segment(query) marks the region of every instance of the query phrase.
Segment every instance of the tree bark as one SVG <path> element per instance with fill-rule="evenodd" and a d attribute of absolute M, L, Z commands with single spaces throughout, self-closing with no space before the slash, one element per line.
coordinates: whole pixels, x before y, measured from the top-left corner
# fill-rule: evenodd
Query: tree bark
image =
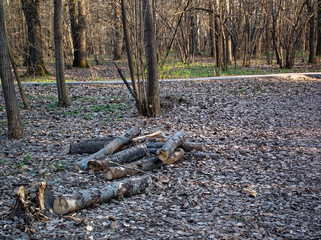
<path fill-rule="evenodd" d="M 309 21 L 309 42 L 309 58 L 308 63 L 312 64 L 314 63 L 315 53 L 315 15 L 314 2 L 313 0 L 309 0 L 308 3 L 308 14 L 312 16 L 311 17 Z"/>
<path fill-rule="evenodd" d="M 105 168 L 103 172 L 103 177 L 104 175 L 105 179 L 110 180 L 116 179 L 135 174 L 141 172 L 145 171 L 149 171 L 156 168 L 160 168 L 162 164 L 162 162 L 156 157 L 152 158 L 151 158 L 139 160 L 128 164 L 126 164 L 123 166 L 119 166 L 115 167 Z"/>
<path fill-rule="evenodd" d="M 69 10 L 71 26 L 72 36 L 73 42 L 74 54 L 73 67 L 88 68 L 89 68 L 89 65 L 87 61 L 86 40 L 86 19 L 85 0 L 70 0 L 69 5 Z"/>
<path fill-rule="evenodd" d="M 204 146 L 200 143 L 190 142 L 186 142 L 184 140 L 181 146 L 182 147 L 184 151 L 189 152 L 194 150 L 195 151 L 204 151 Z M 163 147 L 165 143 L 163 142 L 147 142 L 146 144 L 148 148 L 153 149 L 158 149 Z"/>
<path fill-rule="evenodd" d="M 159 89 L 158 71 L 157 60 L 156 40 L 155 35 L 154 23 L 152 7 L 152 0 L 143 0 L 143 8 L 145 13 L 144 20 L 144 42 L 146 58 L 147 70 L 147 90 L 146 109 L 147 111 L 145 115 L 148 117 L 154 117 L 160 114 Z"/>
<path fill-rule="evenodd" d="M 75 211 L 90 207 L 94 205 L 106 202 L 118 197 L 120 199 L 124 197 L 130 196 L 142 193 L 149 185 L 150 177 L 145 175 L 144 177 L 136 178 L 120 182 L 114 182 L 105 186 L 98 188 L 94 188 L 86 190 L 80 191 L 71 195 L 66 195 L 60 196 L 54 200 L 53 207 L 54 213 L 59 214 L 66 214 Z"/>
<path fill-rule="evenodd" d="M 186 155 L 196 159 L 200 159 L 207 158 L 216 159 L 220 157 L 220 154 L 216 153 L 212 153 L 200 152 L 191 152 Z"/>
<path fill-rule="evenodd" d="M 93 171 L 101 171 L 107 167 L 111 166 L 114 164 L 112 163 L 121 164 L 128 163 L 139 159 L 143 157 L 148 153 L 146 145 L 143 144 L 141 145 L 130 148 L 109 156 L 109 157 L 103 159 L 93 160 L 88 162 L 88 168 Z"/>
<path fill-rule="evenodd" d="M 16 62 L 12 54 L 11 48 L 9 42 L 8 43 L 7 41 L 8 49 L 9 56 L 11 63 L 12 67 L 14 71 L 14 75 L 15 75 L 19 90 L 20 94 L 21 97 L 24 105 L 24 107 L 26 110 L 30 110 L 30 106 L 24 91 L 21 81 L 17 66 Z M 8 34 L 7 29 L 6 22 L 4 22 L 5 26 L 6 38 L 7 40 L 8 41 Z"/>
<path fill-rule="evenodd" d="M 115 34 L 114 39 L 113 60 L 119 60 L 122 58 L 122 54 L 123 38 L 121 31 L 122 30 L 121 25 L 121 14 L 119 6 L 119 1 L 113 1 L 114 19 L 114 30 Z"/>
<path fill-rule="evenodd" d="M 17 139 L 21 138 L 24 134 L 23 128 L 18 106 L 18 102 L 16 96 L 15 89 L 12 77 L 8 47 L 5 29 L 4 13 L 3 4 L 2 0 L 0 2 L 0 64 L 0 73 L 3 91 L 6 109 L 7 118 L 8 124 L 8 137 L 10 138 Z"/>
<path fill-rule="evenodd" d="M 317 33 L 317 40 L 316 55 L 321 57 L 321 0 L 319 0 L 317 4 L 318 4 L 318 16 Z"/>
<path fill-rule="evenodd" d="M 24 75 L 34 75 L 45 76 L 48 72 L 45 67 L 42 50 L 42 43 L 41 28 L 39 12 L 40 10 L 40 0 L 21 0 L 22 6 L 26 20 L 28 29 L 28 33 L 29 53 L 27 60 L 27 64 L 28 66 L 27 71 Z"/>
<path fill-rule="evenodd" d="M 67 89 L 65 80 L 64 69 L 63 39 L 62 20 L 62 0 L 54 0 L 54 29 L 55 51 L 55 58 L 56 76 L 56 80 L 58 92 L 58 106 L 61 107 L 66 107 L 70 106 L 70 102 L 69 102 Z"/>
<path fill-rule="evenodd" d="M 141 111 L 141 105 L 139 101 L 140 100 L 140 96 L 135 78 L 135 74 L 133 58 L 133 54 L 130 40 L 128 24 L 127 19 L 126 4 L 126 0 L 121 0 L 121 5 L 122 19 L 124 36 L 125 40 L 126 48 L 128 63 L 129 70 L 134 91 L 137 97 L 136 104 L 138 108 L 139 111 Z"/>
<path fill-rule="evenodd" d="M 85 140 L 79 143 L 73 143 L 66 146 L 66 151 L 65 149 L 66 154 L 76 154 L 91 153 L 95 153 L 102 149 L 104 146 L 114 139 L 114 137 L 106 137 L 108 138 L 92 139 Z"/>
<path fill-rule="evenodd" d="M 75 168 L 79 170 L 87 170 L 88 168 L 88 162 L 98 158 L 100 158 L 113 153 L 122 146 L 129 142 L 129 141 L 140 133 L 140 130 L 136 127 L 132 128 L 122 135 L 117 137 L 112 141 L 105 146 L 104 147 L 104 148 L 94 154 L 91 155 L 85 158 L 81 161 L 75 164 Z"/>
<path fill-rule="evenodd" d="M 173 153 L 177 147 L 181 146 L 183 142 L 184 134 L 184 133 L 180 131 L 178 132 L 166 142 L 164 143 L 163 147 L 158 150 L 157 153 L 156 152 L 158 158 L 163 162 L 170 158 Z"/>

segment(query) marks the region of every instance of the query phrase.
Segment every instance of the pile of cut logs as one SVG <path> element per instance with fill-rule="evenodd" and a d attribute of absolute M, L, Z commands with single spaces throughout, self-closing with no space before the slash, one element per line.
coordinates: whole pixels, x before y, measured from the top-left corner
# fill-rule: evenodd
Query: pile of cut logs
<path fill-rule="evenodd" d="M 185 141 L 183 132 L 179 131 L 168 139 L 164 135 L 161 131 L 156 132 L 148 135 L 140 136 L 140 129 L 134 126 L 130 130 L 119 136 L 100 139 L 88 140 L 78 143 L 72 143 L 67 147 L 66 152 L 70 154 L 77 153 L 92 153 L 74 165 L 77 170 L 93 172 L 102 171 L 103 177 L 107 180 L 112 180 L 135 174 L 140 172 L 146 175 L 136 178 L 128 178 L 122 181 L 116 181 L 97 188 L 82 190 L 70 195 L 62 195 L 55 198 L 47 185 L 45 181 L 39 184 L 38 188 L 32 199 L 29 195 L 30 191 L 22 185 L 18 191 L 16 205 L 12 213 L 17 216 L 23 213 L 30 219 L 32 215 L 37 216 L 36 219 L 45 218 L 45 213 L 65 214 L 101 203 L 106 202 L 113 198 L 135 195 L 144 191 L 148 186 L 151 179 L 150 175 L 148 171 L 160 167 L 164 164 L 173 164 L 180 160 L 185 154 L 195 158 L 216 158 L 220 155 L 216 153 L 204 153 L 203 147 L 200 143 L 196 143 Z M 29 203 L 33 202 L 33 207 Z"/>
<path fill-rule="evenodd" d="M 90 172 L 99 171 L 103 171 L 103 176 L 108 180 L 112 180 L 134 174 L 138 172 L 145 172 L 159 167 L 163 164 L 172 164 L 180 160 L 185 154 L 187 152 L 196 158 L 208 157 L 217 158 L 219 155 L 215 153 L 203 153 L 203 146 L 199 143 L 188 142 L 184 140 L 184 135 L 182 131 L 178 132 L 168 140 L 161 131 L 156 132 L 152 134 L 136 137 L 141 131 L 136 127 L 134 127 L 122 135 L 115 138 L 110 138 L 91 140 L 79 143 L 69 145 L 67 152 L 70 153 L 94 153 L 75 164 L 75 168 L 79 170 L 89 170 Z M 124 147 L 126 148 L 119 151 L 118 150 Z"/>

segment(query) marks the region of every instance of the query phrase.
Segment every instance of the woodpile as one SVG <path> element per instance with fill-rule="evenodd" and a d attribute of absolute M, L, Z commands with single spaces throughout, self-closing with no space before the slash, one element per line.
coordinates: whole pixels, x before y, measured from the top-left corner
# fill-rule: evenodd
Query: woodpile
<path fill-rule="evenodd" d="M 25 221 L 28 231 L 33 232 L 32 224 L 34 220 L 48 219 L 55 214 L 65 214 L 102 203 L 109 201 L 114 198 L 120 199 L 124 197 L 142 193 L 148 187 L 153 175 L 147 172 L 167 164 L 174 164 L 186 156 L 194 158 L 218 158 L 220 154 L 214 153 L 205 153 L 202 144 L 185 141 L 184 134 L 181 130 L 168 138 L 160 131 L 139 137 L 140 129 L 135 126 L 123 134 L 115 137 L 109 136 L 99 139 L 86 140 L 80 143 L 72 143 L 66 149 L 67 154 L 76 154 L 90 153 L 90 155 L 85 157 L 74 165 L 77 170 L 84 171 L 91 173 L 101 171 L 104 178 L 109 181 L 140 173 L 144 173 L 143 177 L 133 178 L 127 178 L 121 181 L 114 181 L 101 186 L 83 190 L 77 190 L 72 194 L 55 196 L 45 181 L 30 189 L 23 186 L 18 189 L 16 204 L 11 214 L 14 216 L 22 217 Z"/>

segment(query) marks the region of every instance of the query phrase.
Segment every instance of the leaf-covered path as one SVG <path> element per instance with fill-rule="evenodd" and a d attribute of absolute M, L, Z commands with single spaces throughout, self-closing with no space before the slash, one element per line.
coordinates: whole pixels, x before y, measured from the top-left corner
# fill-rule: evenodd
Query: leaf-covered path
<path fill-rule="evenodd" d="M 189 140 L 202 142 L 208 151 L 215 151 L 222 155 L 218 160 L 206 159 L 199 161 L 187 158 L 173 166 L 166 166 L 152 173 L 158 177 L 147 193 L 80 211 L 70 217 L 56 217 L 47 222 L 37 222 L 37 232 L 32 236 L 36 239 L 52 238 L 86 239 L 310 239 L 321 238 L 321 141 L 321 80 L 310 78 L 289 79 L 285 78 L 259 79 L 225 80 L 198 82 L 161 83 L 161 97 L 162 115 L 157 118 L 148 119 L 137 116 L 132 99 L 123 85 L 73 85 L 69 87 L 72 104 L 71 109 L 61 109 L 56 107 L 56 90 L 54 85 L 40 86 L 25 86 L 33 111 L 22 111 L 27 136 L 20 140 L 9 141 L 6 137 L 6 122 L 2 90 L 0 95 L 0 239 L 26 239 L 20 220 L 12 221 L 7 216 L 14 204 L 14 196 L 18 186 L 46 179 L 52 186 L 56 194 L 65 193 L 106 183 L 100 173 L 91 175 L 84 172 L 80 173 L 73 169 L 73 163 L 82 156 L 64 154 L 64 148 L 66 144 L 84 139 L 120 134 L 134 125 L 143 129 L 143 134 L 161 130 L 170 135 L 181 129 Z M 258 193 L 256 198 L 250 197 L 243 189 L 250 189 Z"/>

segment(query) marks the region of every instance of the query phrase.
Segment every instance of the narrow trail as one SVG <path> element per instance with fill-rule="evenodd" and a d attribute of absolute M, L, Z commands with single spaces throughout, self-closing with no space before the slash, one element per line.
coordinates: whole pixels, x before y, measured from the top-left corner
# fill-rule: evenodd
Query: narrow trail
<path fill-rule="evenodd" d="M 284 73 L 278 74 L 256 75 L 241 75 L 229 76 L 207 77 L 195 78 L 173 79 L 160 79 L 160 82 L 180 82 L 201 81 L 221 80 L 242 79 L 265 78 L 273 78 L 277 77 L 288 78 L 294 78 L 292 79 L 303 77 L 312 77 L 321 79 L 321 72 L 308 72 L 306 73 Z M 124 84 L 123 81 L 119 80 L 113 80 L 111 81 L 79 81 L 67 82 L 68 85 L 90 84 L 105 84 L 109 85 L 116 84 Z M 46 84 L 44 85 L 56 84 L 55 82 L 25 82 L 27 83 L 23 83 L 23 85 L 35 85 Z"/>

